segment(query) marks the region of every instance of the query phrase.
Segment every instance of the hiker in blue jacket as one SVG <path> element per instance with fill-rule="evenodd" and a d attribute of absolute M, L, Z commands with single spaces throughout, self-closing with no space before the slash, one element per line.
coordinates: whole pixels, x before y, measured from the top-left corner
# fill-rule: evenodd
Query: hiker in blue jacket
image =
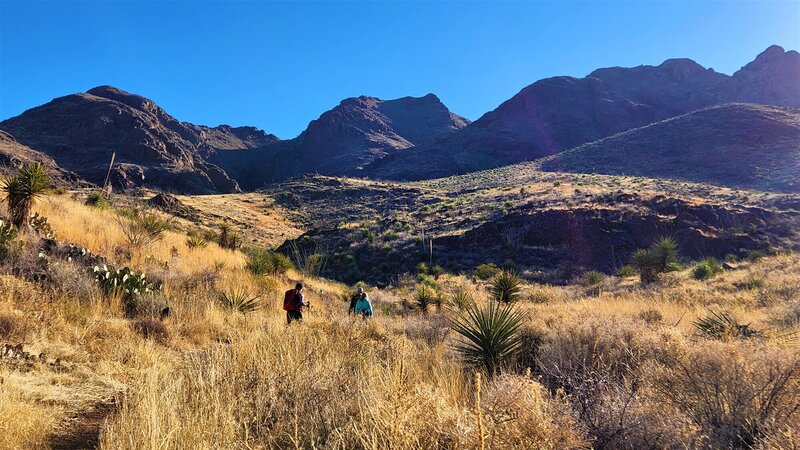
<path fill-rule="evenodd" d="M 355 306 L 355 314 L 361 314 L 363 318 L 367 319 L 373 317 L 373 309 L 372 305 L 365 292 L 362 292 L 358 301 Z"/>

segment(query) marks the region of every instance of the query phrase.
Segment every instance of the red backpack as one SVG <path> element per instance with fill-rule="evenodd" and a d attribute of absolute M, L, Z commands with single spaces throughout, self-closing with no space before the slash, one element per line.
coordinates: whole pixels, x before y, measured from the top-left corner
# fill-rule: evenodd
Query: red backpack
<path fill-rule="evenodd" d="M 290 289 L 285 292 L 283 307 L 284 311 L 291 311 L 296 309 L 297 303 L 296 299 L 297 295 L 295 289 Z"/>

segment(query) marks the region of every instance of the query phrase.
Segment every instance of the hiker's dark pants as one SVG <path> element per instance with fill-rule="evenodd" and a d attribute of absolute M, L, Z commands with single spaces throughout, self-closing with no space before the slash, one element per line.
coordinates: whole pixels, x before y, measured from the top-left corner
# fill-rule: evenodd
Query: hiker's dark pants
<path fill-rule="evenodd" d="M 289 310 L 291 311 L 287 311 L 287 324 L 291 324 L 294 321 L 301 321 L 302 319 L 302 313 L 303 312 L 299 311 Z"/>

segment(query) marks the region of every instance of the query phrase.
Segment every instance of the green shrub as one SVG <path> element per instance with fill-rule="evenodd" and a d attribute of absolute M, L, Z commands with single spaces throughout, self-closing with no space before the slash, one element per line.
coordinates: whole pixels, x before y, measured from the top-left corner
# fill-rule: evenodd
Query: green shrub
<path fill-rule="evenodd" d="M 244 289 L 233 289 L 229 291 L 220 292 L 218 298 L 222 306 L 229 310 L 245 314 L 253 312 L 261 307 L 259 296 L 253 296 L 251 293 Z"/>
<path fill-rule="evenodd" d="M 0 260 L 18 253 L 21 248 L 21 244 L 17 239 L 17 230 L 11 223 L 7 223 L 0 220 Z"/>
<path fill-rule="evenodd" d="M 666 272 L 676 270 L 680 267 L 677 260 L 678 256 L 678 244 L 672 237 L 659 237 L 651 245 L 650 250 L 656 264 L 656 268 L 661 272 Z"/>
<path fill-rule="evenodd" d="M 598 271 L 590 271 L 583 274 L 580 278 L 580 284 L 585 287 L 595 287 L 601 284 L 605 281 L 606 277 L 604 274 Z"/>
<path fill-rule="evenodd" d="M 383 238 L 384 240 L 389 241 L 395 240 L 399 238 L 399 234 L 391 230 L 384 233 Z"/>
<path fill-rule="evenodd" d="M 440 304 L 438 294 L 435 289 L 425 284 L 420 284 L 416 290 L 414 300 L 417 307 L 424 313 L 428 312 L 429 307 Z"/>
<path fill-rule="evenodd" d="M 169 227 L 168 223 L 156 215 L 146 213 L 140 210 L 131 210 L 122 213 L 117 221 L 126 240 L 131 247 L 136 248 L 141 248 L 149 245 L 162 239 Z"/>
<path fill-rule="evenodd" d="M 420 262 L 417 266 L 417 272 L 418 274 L 427 275 L 430 273 L 430 269 L 428 265 L 424 262 Z"/>
<path fill-rule="evenodd" d="M 477 266 L 474 272 L 474 276 L 479 279 L 484 280 L 488 280 L 494 277 L 502 270 L 492 263 L 485 263 Z"/>
<path fill-rule="evenodd" d="M 626 278 L 632 277 L 636 275 L 637 274 L 636 270 L 632 265 L 628 264 L 625 265 L 624 265 L 618 270 L 617 274 L 619 277 Z"/>
<path fill-rule="evenodd" d="M 252 274 L 259 275 L 270 274 L 274 276 L 280 274 L 286 273 L 290 269 L 294 267 L 288 257 L 278 252 L 255 248 L 248 248 L 243 251 L 247 257 L 246 267 Z"/>
<path fill-rule="evenodd" d="M 474 300 L 470 292 L 466 289 L 462 287 L 458 287 L 452 294 L 450 299 L 450 303 L 459 309 L 465 309 L 470 305 L 474 304 Z"/>
<path fill-rule="evenodd" d="M 493 299 L 499 302 L 512 303 L 518 299 L 521 291 L 521 281 L 519 277 L 516 273 L 508 271 L 502 271 L 493 279 L 490 291 Z"/>
<path fill-rule="evenodd" d="M 93 191 L 88 194 L 85 204 L 103 210 L 109 209 L 110 205 L 106 197 L 103 192 L 97 191 Z"/>
<path fill-rule="evenodd" d="M 19 229 L 27 225 L 34 201 L 50 189 L 50 183 L 48 173 L 42 164 L 36 163 L 32 163 L 22 168 L 14 175 L 4 180 L 1 187 L 5 194 L 11 223 Z"/>
<path fill-rule="evenodd" d="M 694 269 L 692 273 L 693 277 L 698 280 L 706 280 L 711 278 L 722 272 L 723 268 L 719 261 L 713 258 L 708 258 L 701 261 Z"/>
<path fill-rule="evenodd" d="M 525 316 L 511 305 L 502 305 L 496 302 L 490 302 L 483 310 L 474 304 L 467 306 L 465 311 L 450 321 L 451 328 L 463 338 L 454 348 L 467 363 L 476 366 L 483 367 L 489 375 L 497 373 L 506 362 L 510 361 L 521 348 L 522 340 L 520 330 L 525 320 Z"/>
<path fill-rule="evenodd" d="M 219 246 L 227 249 L 234 250 L 240 248 L 242 244 L 242 240 L 240 235 L 235 231 L 232 228 L 227 222 L 220 225 L 220 231 L 217 236 L 217 241 Z"/>
<path fill-rule="evenodd" d="M 204 237 L 196 233 L 192 233 L 188 235 L 186 240 L 186 244 L 190 249 L 194 249 L 203 248 L 207 246 L 209 242 Z"/>

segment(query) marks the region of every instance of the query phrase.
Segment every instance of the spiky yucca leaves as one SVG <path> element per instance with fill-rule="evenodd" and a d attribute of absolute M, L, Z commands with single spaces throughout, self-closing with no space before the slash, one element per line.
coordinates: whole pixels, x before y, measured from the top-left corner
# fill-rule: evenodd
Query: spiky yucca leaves
<path fill-rule="evenodd" d="M 707 317 L 696 320 L 693 324 L 698 330 L 709 337 L 717 339 L 745 338 L 760 337 L 764 337 L 763 333 L 750 327 L 749 324 L 741 324 L 728 313 L 711 311 L 711 314 Z"/>
<path fill-rule="evenodd" d="M 509 271 L 502 271 L 493 279 L 490 290 L 493 299 L 500 302 L 511 303 L 518 299 L 521 291 L 521 282 L 519 277 L 516 273 Z"/>
<path fill-rule="evenodd" d="M 650 250 L 644 249 L 640 249 L 633 253 L 631 260 L 631 265 L 639 272 L 641 284 L 646 284 L 655 281 L 658 273 L 658 262 L 656 257 Z"/>
<path fill-rule="evenodd" d="M 209 242 L 202 236 L 195 233 L 188 235 L 186 242 L 186 246 L 192 249 L 203 248 L 207 246 Z"/>
<path fill-rule="evenodd" d="M 270 274 L 274 276 L 285 273 L 293 267 L 290 259 L 286 256 L 278 252 L 264 249 L 254 248 L 247 248 L 243 251 L 247 256 L 247 262 L 246 267 L 252 274 L 259 275 Z"/>
<path fill-rule="evenodd" d="M 462 287 L 458 287 L 452 294 L 450 300 L 452 305 L 453 305 L 459 309 L 464 309 L 475 302 L 470 292 L 466 289 Z"/>
<path fill-rule="evenodd" d="M 123 212 L 116 219 L 126 240 L 131 247 L 136 248 L 141 248 L 146 247 L 162 239 L 170 227 L 169 223 L 157 216 L 137 209 Z"/>
<path fill-rule="evenodd" d="M 598 271 L 590 271 L 583 274 L 580 278 L 580 284 L 585 287 L 595 287 L 601 284 L 605 281 L 605 275 Z"/>
<path fill-rule="evenodd" d="M 220 231 L 217 236 L 217 240 L 220 247 L 232 250 L 239 249 L 242 245 L 242 240 L 240 235 L 226 222 L 220 225 Z"/>
<path fill-rule="evenodd" d="M 474 303 L 470 305 L 460 314 L 450 321 L 450 327 L 464 339 L 456 345 L 455 349 L 467 363 L 483 367 L 489 375 L 497 373 L 502 367 L 520 348 L 522 344 L 520 329 L 524 323 L 526 316 L 521 312 L 516 310 L 513 305 L 491 302 L 484 308 L 480 308 Z"/>
<path fill-rule="evenodd" d="M 250 313 L 255 311 L 261 307 L 259 296 L 253 296 L 250 292 L 245 289 L 234 288 L 233 290 L 220 292 L 218 298 L 221 304 L 227 309 L 244 314 Z"/>
<path fill-rule="evenodd" d="M 658 237 L 651 245 L 650 250 L 656 263 L 656 267 L 659 272 L 665 272 L 673 270 L 677 267 L 678 259 L 678 243 L 671 237 Z"/>
<path fill-rule="evenodd" d="M 420 284 L 415 293 L 414 301 L 416 305 L 423 313 L 427 313 L 430 307 L 438 304 L 439 302 L 438 294 L 435 289 L 425 284 Z"/>
<path fill-rule="evenodd" d="M 18 228 L 22 228 L 27 226 L 32 207 L 36 199 L 46 192 L 50 187 L 49 177 L 47 172 L 43 165 L 36 163 L 27 165 L 21 169 L 17 174 L 3 181 L 2 188 L 6 195 L 11 222 Z"/>

